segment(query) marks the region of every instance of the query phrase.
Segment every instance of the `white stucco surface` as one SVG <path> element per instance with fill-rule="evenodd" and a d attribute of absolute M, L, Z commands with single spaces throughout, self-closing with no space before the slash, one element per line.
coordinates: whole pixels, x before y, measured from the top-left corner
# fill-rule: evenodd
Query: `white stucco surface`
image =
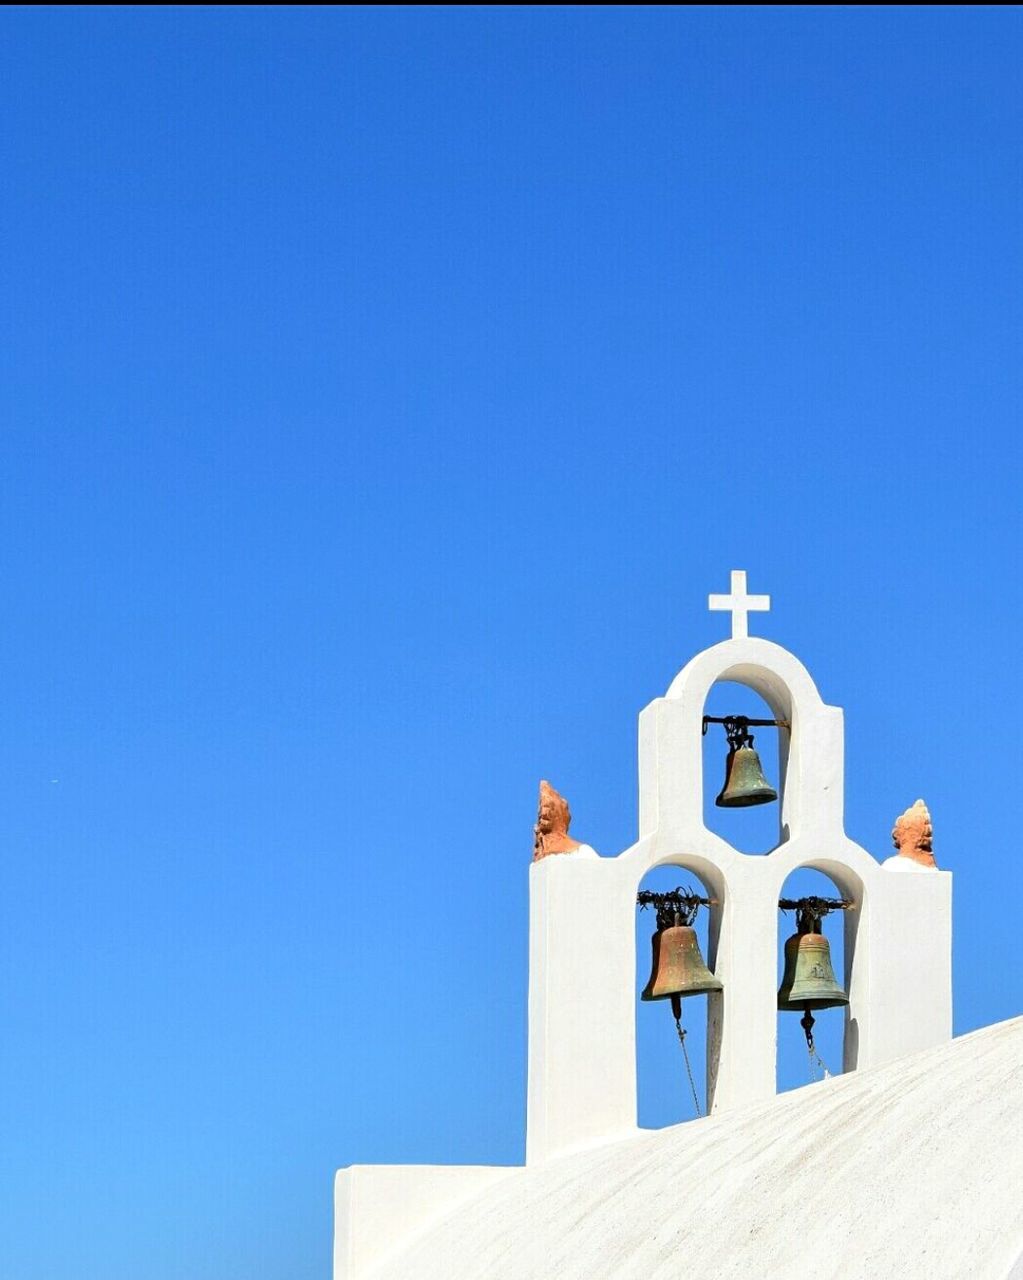
<path fill-rule="evenodd" d="M 509 1173 L 363 1273 L 374 1280 L 672 1280 L 683 1275 L 709 1280 L 810 1276 L 817 1280 L 875 1280 L 894 1276 L 927 1280 L 1002 1280 L 1014 1273 L 1023 1249 L 1023 1020 L 1019 1017 L 883 1066 L 838 1077 L 750 1106 Z"/>
<path fill-rule="evenodd" d="M 526 1165 L 521 1169 L 354 1166 L 339 1172 L 335 1188 L 335 1280 L 572 1280 L 812 1276 L 880 1280 L 887 1276 L 1007 1278 L 1023 1250 L 1023 1126 L 1021 1122 L 1023 1019 L 951 1043 L 952 874 L 895 857 L 882 863 L 844 833 L 844 712 L 824 702 L 803 663 L 776 643 L 747 635 L 747 612 L 768 608 L 768 597 L 749 597 L 742 571 L 734 572 L 731 595 L 715 602 L 733 614 L 733 637 L 696 655 L 639 715 L 639 830 L 637 842 L 613 856 L 599 856 L 590 845 L 531 864 Z M 706 997 L 708 1118 L 650 1135 L 637 1129 L 635 893 L 649 870 L 669 865 L 694 874 L 711 896 L 706 962 L 724 985 Z M 844 915 L 844 1076 L 776 1098 L 778 901 L 788 877 L 803 866 L 825 873 L 852 906 Z M 703 717 L 713 685 L 742 684 L 764 698 L 777 722 L 778 844 L 766 855 L 746 855 L 704 824 Z"/>
<path fill-rule="evenodd" d="M 843 710 L 825 703 L 807 670 L 793 654 L 768 640 L 747 636 L 722 642 L 695 656 L 639 717 L 639 841 L 614 857 L 549 856 L 530 867 L 530 927 L 527 1163 L 533 1166 L 600 1142 L 618 1141 L 636 1128 L 636 893 L 645 874 L 656 866 L 673 865 L 700 878 L 718 904 L 710 909 L 707 962 L 724 987 L 706 998 L 708 1107 L 715 1114 L 771 1098 L 776 1086 L 778 900 L 788 875 L 803 866 L 824 872 L 855 907 L 845 915 L 845 1025 L 843 1071 L 874 1067 L 944 1041 L 951 1037 L 951 874 L 896 858 L 883 865 L 844 833 Z M 705 825 L 702 720 L 710 689 L 721 681 L 752 687 L 792 730 L 778 732 L 779 844 L 767 855 L 746 855 Z"/>

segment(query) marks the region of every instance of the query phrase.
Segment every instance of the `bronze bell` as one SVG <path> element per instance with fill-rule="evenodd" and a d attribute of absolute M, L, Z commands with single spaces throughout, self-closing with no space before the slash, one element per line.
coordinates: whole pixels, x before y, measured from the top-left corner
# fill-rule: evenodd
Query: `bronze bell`
<path fill-rule="evenodd" d="M 778 1009 L 789 1011 L 819 1009 L 848 1005 L 848 997 L 837 981 L 832 966 L 828 941 L 819 931 L 796 932 L 785 943 L 785 969 L 778 995 Z"/>
<path fill-rule="evenodd" d="M 769 784 L 763 772 L 758 753 L 753 747 L 753 738 L 747 735 L 747 741 L 742 745 L 730 748 L 726 763 L 726 774 L 724 786 L 714 803 L 721 807 L 742 807 L 768 803 L 777 799 L 777 793 Z"/>
<path fill-rule="evenodd" d="M 677 924 L 670 927 L 657 929 L 652 938 L 653 961 L 651 976 L 641 995 L 641 1000 L 648 1001 L 722 990 L 724 986 L 705 965 L 695 930 L 692 926 Z"/>

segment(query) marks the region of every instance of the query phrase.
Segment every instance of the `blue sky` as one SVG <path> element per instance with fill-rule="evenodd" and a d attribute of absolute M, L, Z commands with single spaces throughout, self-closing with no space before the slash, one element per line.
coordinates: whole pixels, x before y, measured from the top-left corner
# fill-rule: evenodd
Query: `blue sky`
<path fill-rule="evenodd" d="M 932 806 L 938 861 L 955 872 L 956 1031 L 1019 1013 L 1017 690 L 1002 662 L 1020 634 L 1021 179 L 1023 14 L 1014 8 L 19 9 L 4 11 L 0 44 L 0 426 L 0 677 L 0 1273 L 14 1280 L 312 1280 L 329 1274 L 332 1171 L 352 1161 L 516 1162 L 523 1158 L 527 870 L 539 777 L 570 796 L 576 833 L 610 855 L 635 839 L 635 717 L 693 653 L 728 633 L 704 605 L 737 566 L 775 603 L 751 628 L 799 654 L 829 702 L 846 707 L 848 832 L 882 858 L 894 816 L 921 794 Z M 641 1107 L 649 1124 L 686 1116 L 671 1028 L 641 1019 Z"/>

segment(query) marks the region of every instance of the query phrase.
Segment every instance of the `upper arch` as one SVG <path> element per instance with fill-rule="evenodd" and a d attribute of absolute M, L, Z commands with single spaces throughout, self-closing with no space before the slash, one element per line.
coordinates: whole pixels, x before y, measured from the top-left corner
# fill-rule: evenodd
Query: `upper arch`
<path fill-rule="evenodd" d="M 726 640 L 695 656 L 674 678 L 665 696 L 651 705 L 646 736 L 641 718 L 641 831 L 653 831 L 667 817 L 683 835 L 706 830 L 702 811 L 703 765 L 701 755 L 702 720 L 709 692 L 714 684 L 730 680 L 752 689 L 765 700 L 776 718 L 788 723 L 790 730 L 779 737 L 779 780 L 781 784 L 780 845 L 806 831 L 821 835 L 844 835 L 844 734 L 841 708 L 825 705 L 806 667 L 793 655 L 775 643 L 758 637 Z"/>
<path fill-rule="evenodd" d="M 731 681 L 745 685 L 760 694 L 780 718 L 790 718 L 796 707 L 820 707 L 824 705 L 814 682 L 805 666 L 789 651 L 770 641 L 755 637 L 721 642 L 695 656 L 674 678 L 665 695 L 668 699 L 678 699 L 689 693 L 702 704 L 713 683 Z"/>

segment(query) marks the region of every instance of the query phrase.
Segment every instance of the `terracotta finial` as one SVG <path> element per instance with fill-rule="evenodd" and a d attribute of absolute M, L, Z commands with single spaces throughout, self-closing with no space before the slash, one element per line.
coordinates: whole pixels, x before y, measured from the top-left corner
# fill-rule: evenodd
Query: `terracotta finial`
<path fill-rule="evenodd" d="M 933 828 L 930 814 L 923 800 L 919 799 L 897 819 L 892 832 L 892 838 L 900 856 L 905 857 L 923 866 L 933 868 L 937 866 L 932 851 Z"/>
<path fill-rule="evenodd" d="M 572 816 L 567 801 L 545 779 L 540 784 L 538 817 L 534 832 L 534 861 L 553 854 L 571 853 L 580 847 L 580 843 L 567 835 Z"/>

